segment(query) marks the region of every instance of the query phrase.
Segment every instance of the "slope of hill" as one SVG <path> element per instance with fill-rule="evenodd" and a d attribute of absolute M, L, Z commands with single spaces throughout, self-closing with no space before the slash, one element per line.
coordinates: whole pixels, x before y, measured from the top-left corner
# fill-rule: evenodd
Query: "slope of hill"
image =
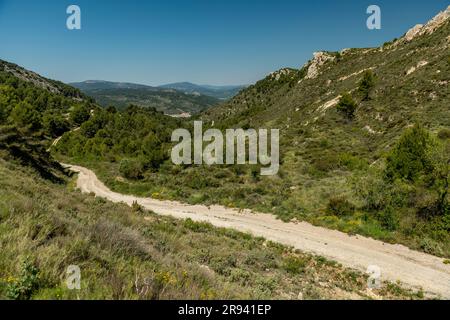
<path fill-rule="evenodd" d="M 80 101 L 81 96 L 74 90 L 15 66 L 13 72 L 9 65 L 7 70 L 0 71 L 0 109 L 2 116 L 0 126 L 0 278 L 0 299 L 277 299 L 319 299 L 323 298 L 346 299 L 394 298 L 417 299 L 423 298 L 423 293 L 405 290 L 394 284 L 386 283 L 378 290 L 367 291 L 367 276 L 345 268 L 334 262 L 307 254 L 249 235 L 226 229 L 215 228 L 208 224 L 157 216 L 136 204 L 131 207 L 110 202 L 74 191 L 72 178 L 46 150 L 54 132 L 48 130 L 44 114 L 51 111 L 64 119 L 68 116 L 67 130 L 81 124 L 80 132 L 90 138 L 97 130 L 96 126 L 117 123 L 125 130 L 137 135 L 150 128 L 150 132 L 144 143 L 153 153 L 160 137 L 169 136 L 170 128 L 179 125 L 178 121 L 153 110 L 135 107 L 127 108 L 123 113 L 98 108 L 93 104 Z M 72 264 L 81 268 L 81 290 L 68 290 L 65 280 L 67 269 Z M 100 153 L 116 142 L 116 138 L 123 135 L 124 131 L 110 139 Z M 132 144 L 139 139 L 124 136 L 124 140 Z M 104 129 L 96 138 L 103 139 L 108 135 Z M 32 119 L 33 126 L 23 125 Z M 133 148 L 129 143 L 124 143 L 125 148 Z M 20 79 L 16 74 L 20 69 Z"/>
<path fill-rule="evenodd" d="M 102 81 L 87 81 L 79 83 L 72 83 L 71 85 L 79 89 L 88 95 L 96 99 L 99 104 L 105 107 L 114 106 L 120 109 L 124 109 L 130 105 L 137 105 L 137 106 L 154 108 L 167 114 L 172 115 L 176 115 L 184 113 L 194 114 L 198 113 L 219 103 L 218 99 L 200 94 L 188 93 L 172 89 L 168 89 L 128 83 L 122 83 Z"/>
<path fill-rule="evenodd" d="M 25 69 L 15 64 L 8 62 L 4 61 L 0 59 L 0 72 L 7 73 L 12 75 L 19 80 L 32 84 L 38 88 L 47 90 L 51 93 L 64 95 L 62 96 L 66 97 L 71 98 L 78 100 L 89 100 L 86 96 L 81 93 L 81 91 L 73 87 L 58 81 L 48 79 L 41 76 L 31 71 Z"/>
<path fill-rule="evenodd" d="M 196 94 L 200 94 L 213 97 L 221 100 L 225 100 L 229 99 L 233 97 L 246 87 L 242 85 L 238 86 L 221 86 L 203 85 L 199 85 L 187 82 L 181 82 L 179 83 L 173 83 L 160 86 L 160 88 L 174 89 L 180 91 L 187 93 Z"/>
<path fill-rule="evenodd" d="M 47 79 L 13 64 L 4 61 L 0 61 L 0 125 L 13 126 L 25 136 L 43 140 L 61 135 L 72 127 L 77 125 L 89 118 L 91 110 L 96 107 L 92 99 L 84 95 L 77 89 L 56 81 Z"/>
<path fill-rule="evenodd" d="M 123 204 L 116 204 L 71 190 L 71 183 L 54 183 L 39 176 L 30 168 L 0 158 L 0 246 L 0 299 L 278 299 L 369 299 L 373 298 L 416 299 L 423 298 L 423 294 L 402 289 L 396 285 L 387 283 L 381 289 L 370 291 L 366 290 L 367 277 L 320 257 L 316 257 L 258 238 L 230 230 L 215 228 L 208 224 L 157 216 L 136 205 L 131 208 Z M 71 265 L 78 265 L 81 270 L 81 290 L 69 290 L 65 283 L 67 267 Z"/>
<path fill-rule="evenodd" d="M 94 160 L 80 163 L 93 169 L 115 191 L 208 204 L 216 203 L 231 207 L 252 208 L 262 212 L 272 212 L 286 220 L 304 220 L 351 233 L 358 233 L 392 242 L 398 242 L 437 255 L 450 257 L 449 169 L 450 103 L 449 91 L 450 61 L 450 24 L 447 10 L 424 26 L 415 28 L 400 39 L 385 44 L 379 48 L 347 49 L 340 52 L 320 52 L 300 70 L 283 68 L 244 90 L 228 102 L 205 112 L 201 117 L 205 122 L 204 127 L 227 128 L 280 128 L 281 169 L 276 177 L 259 177 L 259 166 L 175 166 L 168 160 L 156 170 L 144 170 L 138 179 L 123 177 L 118 163 L 106 163 L 108 157 L 114 156 L 106 152 Z M 80 132 L 69 138 L 74 142 L 79 140 Z M 185 123 L 189 129 L 193 123 Z"/>

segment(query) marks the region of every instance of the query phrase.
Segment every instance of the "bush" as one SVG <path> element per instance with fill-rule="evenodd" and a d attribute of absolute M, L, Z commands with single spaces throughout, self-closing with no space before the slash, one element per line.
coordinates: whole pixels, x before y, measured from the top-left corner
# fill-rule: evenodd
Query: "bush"
<path fill-rule="evenodd" d="M 283 269 L 287 271 L 288 273 L 293 274 L 299 274 L 304 272 L 306 266 L 306 262 L 298 257 L 294 256 L 288 256 L 290 257 L 286 258 L 283 264 Z"/>
<path fill-rule="evenodd" d="M 26 102 L 19 102 L 14 108 L 11 113 L 11 117 L 14 122 L 18 128 L 29 128 L 32 130 L 40 129 L 41 125 L 41 120 L 39 112 L 30 104 Z"/>
<path fill-rule="evenodd" d="M 390 206 L 388 206 L 382 211 L 377 214 L 377 219 L 380 223 L 382 227 L 383 227 L 389 231 L 394 231 L 398 228 L 399 224 L 399 220 L 395 213 L 395 210 Z"/>
<path fill-rule="evenodd" d="M 367 160 L 352 155 L 347 153 L 344 153 L 339 155 L 339 165 L 351 171 L 356 170 L 366 170 L 369 166 Z"/>
<path fill-rule="evenodd" d="M 73 124 L 79 126 L 90 118 L 90 112 L 89 108 L 85 105 L 76 105 L 73 109 L 70 114 L 70 119 Z"/>
<path fill-rule="evenodd" d="M 424 252 L 435 255 L 442 255 L 443 251 L 440 245 L 435 241 L 429 238 L 426 237 L 421 240 L 420 245 L 421 248 Z"/>
<path fill-rule="evenodd" d="M 355 113 L 357 106 L 356 102 L 355 102 L 350 94 L 346 92 L 347 93 L 343 93 L 339 101 L 337 106 L 337 110 L 346 116 L 347 118 L 352 119 L 354 118 Z"/>
<path fill-rule="evenodd" d="M 313 165 L 315 169 L 322 172 L 326 172 L 331 171 L 337 169 L 339 163 L 339 159 L 333 154 L 324 154 L 319 157 L 313 160 Z"/>
<path fill-rule="evenodd" d="M 136 201 L 133 201 L 132 205 L 131 207 L 133 212 L 136 213 L 142 213 L 146 210 Z"/>
<path fill-rule="evenodd" d="M 136 159 L 123 159 L 120 163 L 119 167 L 119 171 L 121 175 L 128 179 L 141 179 L 142 177 L 143 171 L 143 167 L 140 161 Z"/>
<path fill-rule="evenodd" d="M 44 129 L 50 136 L 55 137 L 61 136 L 64 133 L 69 130 L 69 124 L 61 115 L 49 114 L 45 114 L 43 117 L 43 125 Z"/>
<path fill-rule="evenodd" d="M 430 170 L 430 164 L 427 155 L 430 142 L 430 137 L 427 131 L 419 125 L 415 125 L 414 127 L 407 130 L 403 135 L 387 159 L 387 166 L 385 172 L 386 177 L 391 181 L 395 180 L 397 178 L 404 179 L 412 182 L 417 180 L 420 175 L 426 171 Z"/>
<path fill-rule="evenodd" d="M 7 292 L 6 294 L 9 299 L 18 300 L 27 300 L 31 299 L 33 292 L 39 288 L 39 269 L 27 259 L 27 260 L 23 262 L 20 277 L 15 281 L 7 287 Z"/>
<path fill-rule="evenodd" d="M 439 139 L 444 140 L 450 139 L 450 129 L 446 129 L 448 128 L 444 129 L 443 129 L 438 132 L 438 137 Z"/>
<path fill-rule="evenodd" d="M 355 206 L 346 199 L 343 197 L 334 197 L 329 200 L 326 211 L 327 213 L 338 217 L 351 215 L 353 214 L 355 210 Z"/>
<path fill-rule="evenodd" d="M 374 86 L 375 86 L 376 78 L 372 70 L 366 70 L 364 74 L 362 80 L 360 81 L 358 90 L 362 93 L 363 97 L 363 100 L 367 100 L 370 98 L 370 94 Z"/>

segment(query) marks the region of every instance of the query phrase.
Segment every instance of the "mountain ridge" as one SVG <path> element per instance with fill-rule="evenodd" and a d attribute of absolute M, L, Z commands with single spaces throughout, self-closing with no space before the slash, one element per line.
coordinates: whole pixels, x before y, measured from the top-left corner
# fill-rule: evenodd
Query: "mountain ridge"
<path fill-rule="evenodd" d="M 231 98 L 247 87 L 247 85 L 202 85 L 196 84 L 189 82 L 177 82 L 158 86 L 161 88 L 168 88 L 177 90 L 182 91 L 188 93 L 196 93 L 211 96 L 217 98 L 221 100 L 226 100 Z"/>
<path fill-rule="evenodd" d="M 212 106 L 220 103 L 219 99 L 201 94 L 187 93 L 174 89 L 157 87 L 125 82 L 115 82 L 100 80 L 88 80 L 83 82 L 71 83 L 71 85 L 77 88 L 86 94 L 95 98 L 98 103 L 104 107 L 114 105 L 121 110 L 131 104 L 146 107 L 152 107 L 169 115 L 190 114 L 195 114 L 204 110 Z"/>

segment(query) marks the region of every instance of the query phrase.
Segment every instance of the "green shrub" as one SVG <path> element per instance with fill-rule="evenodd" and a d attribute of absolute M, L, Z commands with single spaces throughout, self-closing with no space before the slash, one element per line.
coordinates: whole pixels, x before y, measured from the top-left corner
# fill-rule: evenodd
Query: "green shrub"
<path fill-rule="evenodd" d="M 313 164 L 314 168 L 318 170 L 318 171 L 325 172 L 331 171 L 337 169 L 339 163 L 339 159 L 333 154 L 325 154 L 313 160 Z"/>
<path fill-rule="evenodd" d="M 408 129 L 402 136 L 397 144 L 387 159 L 387 165 L 385 173 L 389 181 L 392 181 L 398 178 L 407 180 L 412 182 L 417 180 L 421 174 L 430 169 L 430 163 L 427 154 L 430 143 L 430 137 L 427 131 L 417 124 L 412 128 Z"/>
<path fill-rule="evenodd" d="M 73 109 L 70 114 L 70 118 L 71 122 L 75 125 L 80 125 L 86 121 L 90 118 L 90 112 L 89 108 L 85 105 L 83 104 L 79 104 L 81 105 L 76 105 Z"/>
<path fill-rule="evenodd" d="M 437 255 L 442 255 L 442 251 L 443 253 L 441 246 L 435 241 L 429 238 L 425 237 L 420 242 L 420 246 L 423 251 L 430 254 Z"/>
<path fill-rule="evenodd" d="M 284 270 L 291 274 L 299 274 L 304 272 L 305 270 L 306 265 L 306 261 L 299 258 L 300 257 L 293 256 L 289 256 L 284 260 L 283 267 Z"/>
<path fill-rule="evenodd" d="M 43 123 L 43 127 L 46 133 L 53 137 L 57 137 L 62 135 L 65 132 L 69 130 L 69 123 L 60 115 L 47 113 L 43 117 L 42 121 Z"/>
<path fill-rule="evenodd" d="M 438 133 L 438 138 L 442 140 L 445 140 L 450 139 L 450 129 L 445 128 L 445 129 L 440 130 Z"/>
<path fill-rule="evenodd" d="M 39 269 L 32 263 L 27 259 L 23 262 L 20 277 L 12 283 L 8 285 L 6 294 L 9 299 L 18 300 L 27 300 L 31 299 L 32 295 L 39 287 L 40 278 L 39 275 Z"/>
<path fill-rule="evenodd" d="M 390 231 L 396 231 L 399 225 L 399 220 L 396 214 L 395 215 L 395 210 L 390 206 L 388 206 L 382 211 L 377 214 L 377 219 L 380 223 L 382 227 Z"/>
<path fill-rule="evenodd" d="M 355 210 L 355 206 L 351 203 L 344 197 L 334 197 L 329 200 L 326 211 L 328 214 L 340 217 L 341 216 L 348 216 L 353 214 Z"/>
<path fill-rule="evenodd" d="M 368 164 L 367 160 L 363 159 L 360 158 L 347 153 L 342 153 L 344 154 L 339 155 L 339 165 L 351 171 L 356 170 L 363 170 L 368 168 Z"/>
<path fill-rule="evenodd" d="M 122 159 L 119 166 L 119 171 L 125 178 L 130 179 L 138 179 L 142 178 L 143 171 L 143 167 L 140 161 L 136 159 Z"/>
<path fill-rule="evenodd" d="M 356 102 L 355 102 L 350 94 L 351 93 L 345 92 L 347 93 L 343 93 L 339 101 L 337 106 L 337 110 L 343 114 L 349 119 L 353 119 L 355 115 L 355 113 L 357 106 Z"/>
<path fill-rule="evenodd" d="M 41 125 L 41 118 L 39 112 L 30 104 L 26 102 L 19 102 L 14 108 L 11 113 L 11 118 L 17 126 L 19 128 L 29 128 L 32 130 L 40 129 Z"/>
<path fill-rule="evenodd" d="M 362 79 L 359 84 L 358 91 L 362 94 L 363 98 L 363 100 L 367 100 L 370 98 L 370 94 L 375 85 L 376 79 L 376 78 L 372 70 L 368 70 L 366 71 L 365 71 Z"/>

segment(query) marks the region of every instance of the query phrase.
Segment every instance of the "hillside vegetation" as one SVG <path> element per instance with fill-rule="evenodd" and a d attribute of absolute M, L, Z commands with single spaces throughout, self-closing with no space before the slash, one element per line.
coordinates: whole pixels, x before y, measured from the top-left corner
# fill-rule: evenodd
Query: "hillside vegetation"
<path fill-rule="evenodd" d="M 80 83 L 73 83 L 72 85 L 78 88 L 88 95 L 94 98 L 102 106 L 106 108 L 112 106 L 116 107 L 117 109 L 122 110 L 129 106 L 130 104 L 148 108 L 153 108 L 164 113 L 171 115 L 176 115 L 185 113 L 196 114 L 220 103 L 220 101 L 216 98 L 198 93 L 181 91 L 169 88 L 153 87 L 142 85 L 101 81 L 88 81 Z"/>
<path fill-rule="evenodd" d="M 164 151 L 168 146 L 167 136 L 172 129 L 180 125 L 179 121 L 163 115 L 155 110 L 130 106 L 123 112 L 118 112 L 113 108 L 103 110 L 75 90 L 51 91 L 49 86 L 54 82 L 36 82 L 29 79 L 45 79 L 28 72 L 21 79 L 8 69 L 0 72 L 1 104 L 2 119 L 0 130 L 0 299 L 282 299 L 358 299 L 383 298 L 422 299 L 424 293 L 405 290 L 396 285 L 385 283 L 380 290 L 367 291 L 367 276 L 342 267 L 336 263 L 241 233 L 187 220 L 183 221 L 158 216 L 145 210 L 135 203 L 131 208 L 123 204 L 113 204 L 102 199 L 73 190 L 74 179 L 46 150 L 55 136 L 72 128 L 73 133 L 65 135 L 60 144 L 75 147 L 69 152 L 79 153 L 100 155 L 109 150 L 112 154 L 129 156 L 120 165 L 125 174 L 134 174 L 135 164 L 146 165 L 138 170 L 156 170 L 166 160 Z M 67 269 L 72 264 L 81 268 L 81 290 L 69 290 L 66 285 Z M 86 137 L 75 146 L 68 140 L 78 131 Z M 57 125 L 48 125 L 47 116 Z"/>
<path fill-rule="evenodd" d="M 101 179 L 113 189 L 121 192 L 207 204 L 217 203 L 232 207 L 247 208 L 274 213 L 284 220 L 304 220 L 351 233 L 358 233 L 387 241 L 404 243 L 410 247 L 446 257 L 450 257 L 449 164 L 450 100 L 448 86 L 450 71 L 449 43 L 450 29 L 447 10 L 414 35 L 409 32 L 405 37 L 385 44 L 379 48 L 349 49 L 332 53 L 328 52 L 316 53 L 313 59 L 300 69 L 281 69 L 246 89 L 227 103 L 207 111 L 199 117 L 205 121 L 205 127 L 226 128 L 280 128 L 281 169 L 276 177 L 260 177 L 258 166 L 175 166 L 168 160 L 162 161 L 157 168 L 139 165 L 139 174 L 129 175 L 121 169 L 123 160 L 130 157 L 138 159 L 136 152 L 116 153 L 109 147 L 100 152 L 74 152 L 77 141 L 88 138 L 87 144 L 102 145 L 112 137 L 101 138 L 103 131 L 98 130 L 93 139 L 82 132 L 68 134 L 64 144 L 58 146 L 59 157 L 85 165 L 95 170 Z M 160 150 L 166 150 L 167 158 L 171 149 L 167 145 Z M 192 122 L 186 122 L 185 127 L 191 128 Z"/>
<path fill-rule="evenodd" d="M 0 152 L 0 184 L 1 188 L 0 203 L 0 299 L 251 299 L 317 299 L 372 298 L 378 296 L 386 298 L 423 298 L 422 292 L 409 292 L 391 284 L 385 284 L 382 289 L 371 292 L 366 291 L 366 277 L 320 257 L 314 257 L 264 240 L 230 230 L 215 228 L 208 224 L 159 217 L 136 206 L 132 208 L 125 205 L 113 204 L 95 197 L 70 190 L 72 183 L 61 182 L 57 183 L 42 178 L 31 168 L 17 164 L 15 160 L 4 161 L 4 154 Z M 68 290 L 65 282 L 68 265 L 78 265 L 82 272 L 81 290 Z"/>
<path fill-rule="evenodd" d="M 0 264 L 0 298 L 19 299 L 169 299 L 378 298 L 423 298 L 423 292 L 410 292 L 387 282 L 381 290 L 367 291 L 367 278 L 336 263 L 241 233 L 187 220 L 183 221 L 157 216 L 136 204 L 131 208 L 73 190 L 74 180 L 53 158 L 90 167 L 114 190 L 162 199 L 176 199 L 193 203 L 218 204 L 273 213 L 283 220 L 304 220 L 351 233 L 359 233 L 450 258 L 449 166 L 450 144 L 449 80 L 450 70 L 448 11 L 421 29 L 379 48 L 351 49 L 333 53 L 316 53 L 313 59 L 300 69 L 283 68 L 244 90 L 230 101 L 200 115 L 206 127 L 278 128 L 281 134 L 281 168 L 276 176 L 262 177 L 258 166 L 175 166 L 170 160 L 170 135 L 176 127 L 192 128 L 192 122 L 172 118 L 153 108 L 129 106 L 121 110 L 111 107 L 104 109 L 76 89 L 42 77 L 13 64 L 0 61 Z M 82 291 L 69 291 L 64 283 L 68 265 L 78 264 L 82 271 Z M 60 141 L 51 147 L 53 140 L 62 135 Z"/>

